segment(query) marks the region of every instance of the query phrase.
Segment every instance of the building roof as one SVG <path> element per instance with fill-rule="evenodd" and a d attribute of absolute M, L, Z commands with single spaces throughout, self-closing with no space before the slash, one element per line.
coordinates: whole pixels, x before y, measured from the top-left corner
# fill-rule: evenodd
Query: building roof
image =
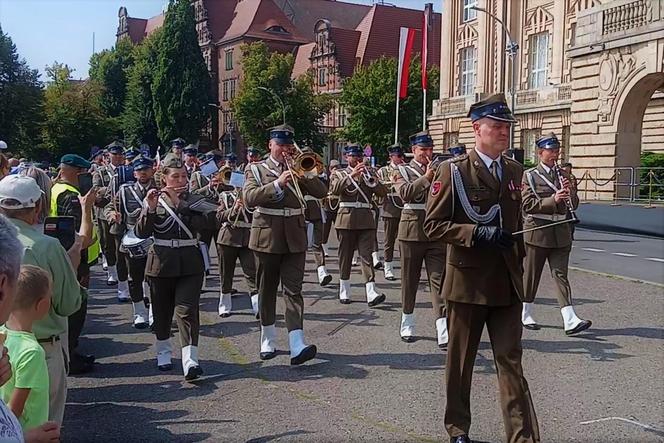
<path fill-rule="evenodd" d="M 135 44 L 140 43 L 143 39 L 145 35 L 146 24 L 147 24 L 149 20 L 137 18 L 127 17 L 127 27 L 129 35 L 130 40 Z"/>
<path fill-rule="evenodd" d="M 336 52 L 336 59 L 339 64 L 340 74 L 342 78 L 350 77 L 353 73 L 356 65 L 356 55 L 357 49 L 361 36 L 361 31 L 337 28 L 330 28 L 330 39 L 335 44 Z"/>
<path fill-rule="evenodd" d="M 316 45 L 315 41 L 298 47 L 295 57 L 294 64 L 291 76 L 294 80 L 295 79 L 306 73 L 311 67 L 311 62 L 310 58 L 312 51 Z"/>
<path fill-rule="evenodd" d="M 310 41 L 314 41 L 314 32 L 315 24 L 321 19 L 326 19 L 335 27 L 345 29 L 355 29 L 372 6 L 335 0 L 273 0 L 298 29 L 302 35 Z"/>
<path fill-rule="evenodd" d="M 310 41 L 302 36 L 297 29 L 285 15 L 281 9 L 277 7 L 273 0 L 241 0 L 236 3 L 234 11 L 232 15 L 234 18 L 223 36 L 218 41 L 221 42 L 232 40 L 243 36 L 252 37 L 259 39 L 271 40 L 290 41 L 300 44 Z"/>

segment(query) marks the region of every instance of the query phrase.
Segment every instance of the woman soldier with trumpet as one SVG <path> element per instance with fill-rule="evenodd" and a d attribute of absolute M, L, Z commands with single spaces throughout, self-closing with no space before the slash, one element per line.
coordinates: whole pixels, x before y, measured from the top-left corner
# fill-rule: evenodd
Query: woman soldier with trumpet
<path fill-rule="evenodd" d="M 169 154 L 162 163 L 162 190 L 149 189 L 135 227 L 136 235 L 141 238 L 154 237 L 154 242 L 148 251 L 146 271 L 151 290 L 158 369 L 164 371 L 171 370 L 172 347 L 170 341 L 171 324 L 174 312 L 178 327 L 182 349 L 182 366 L 186 380 L 193 380 L 203 373 L 198 361 L 199 317 L 199 299 L 205 273 L 204 261 L 197 234 L 216 225 L 216 208 L 203 197 L 189 192 L 187 171 L 182 160 L 174 154 Z"/>
<path fill-rule="evenodd" d="M 576 220 L 575 210 L 578 206 L 579 200 L 575 189 L 570 187 L 569 175 L 557 165 L 560 149 L 560 143 L 555 134 L 551 133 L 536 140 L 539 162 L 538 166 L 527 170 L 524 175 L 521 191 L 524 216 L 524 240 L 526 252 L 524 263 L 524 280 L 525 300 L 523 304 L 522 319 L 523 326 L 528 329 L 538 330 L 539 326 L 533 317 L 534 301 L 545 262 L 548 261 L 552 276 L 556 285 L 556 294 L 561 310 L 565 333 L 569 336 L 588 329 L 591 325 L 591 321 L 582 319 L 577 316 L 572 305 L 571 289 L 567 275 L 569 258 L 572 244 L 572 235 L 570 218 L 572 223 Z M 518 191 L 512 187 L 511 192 Z"/>

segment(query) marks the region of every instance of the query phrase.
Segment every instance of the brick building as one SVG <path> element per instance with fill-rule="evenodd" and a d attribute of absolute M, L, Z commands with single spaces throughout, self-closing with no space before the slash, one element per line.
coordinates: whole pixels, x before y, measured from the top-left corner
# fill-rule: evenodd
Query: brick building
<path fill-rule="evenodd" d="M 242 78 L 240 44 L 263 40 L 272 51 L 293 53 L 296 59 L 293 74 L 297 76 L 310 70 L 314 74 L 316 92 L 338 95 L 342 89 L 344 79 L 352 75 L 356 66 L 365 65 L 384 55 L 396 57 L 398 52 L 399 30 L 401 26 L 421 28 L 423 11 L 414 10 L 385 5 L 363 5 L 332 0 L 192 0 L 195 9 L 199 41 L 212 78 L 211 92 L 220 109 L 211 108 L 211 127 L 207 128 L 208 144 L 213 146 L 216 139 L 223 150 L 243 154 L 244 145 L 233 118 L 230 102 L 238 89 Z M 122 7 L 119 12 L 118 39 L 130 38 L 133 43 L 139 43 L 148 35 L 163 24 L 163 14 L 147 19 L 130 17 L 126 8 Z M 433 31 L 429 38 L 429 64 L 439 64 L 441 15 L 433 14 Z M 330 133 L 343 126 L 347 117 L 343 108 L 337 104 L 324 121 L 324 131 Z M 329 157 L 338 157 L 339 143 L 330 142 Z M 415 51 L 420 52 L 420 42 L 416 41 Z"/>

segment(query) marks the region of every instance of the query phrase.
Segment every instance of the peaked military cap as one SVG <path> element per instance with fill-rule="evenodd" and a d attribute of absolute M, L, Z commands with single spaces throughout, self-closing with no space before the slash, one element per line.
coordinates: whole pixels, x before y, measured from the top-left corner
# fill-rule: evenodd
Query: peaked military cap
<path fill-rule="evenodd" d="M 164 159 L 162 162 L 162 167 L 165 168 L 181 168 L 184 166 L 184 162 L 181 158 L 174 154 L 168 154 Z"/>
<path fill-rule="evenodd" d="M 482 118 L 487 117 L 499 121 L 515 123 L 516 121 L 507 103 L 503 93 L 495 94 L 483 100 L 471 105 L 468 115 L 472 122 L 474 122 Z"/>
<path fill-rule="evenodd" d="M 559 140 L 554 133 L 550 133 L 544 136 L 543 136 L 536 140 L 536 144 L 537 148 L 544 149 L 559 149 L 561 145 Z"/>
<path fill-rule="evenodd" d="M 212 159 L 216 162 L 224 159 L 224 155 L 221 151 L 217 150 L 208 151 L 205 155 L 206 160 Z"/>
<path fill-rule="evenodd" d="M 462 155 L 466 153 L 466 148 L 465 144 L 459 144 L 448 148 L 448 152 L 454 156 L 457 156 Z"/>
<path fill-rule="evenodd" d="M 196 156 L 198 153 L 198 149 L 195 145 L 191 144 L 189 144 L 183 149 L 183 153 L 189 155 Z"/>
<path fill-rule="evenodd" d="M 89 161 L 80 156 L 76 154 L 66 154 L 61 157 L 60 164 L 67 165 L 73 167 L 79 168 L 86 169 L 90 168 L 91 164 Z"/>
<path fill-rule="evenodd" d="M 258 148 L 251 146 L 247 148 L 247 154 L 253 156 L 260 156 L 261 154 L 260 150 Z"/>
<path fill-rule="evenodd" d="M 403 155 L 403 151 L 402 147 L 399 143 L 391 145 L 387 149 L 387 151 L 389 156 L 394 155 Z"/>
<path fill-rule="evenodd" d="M 363 151 L 361 147 L 357 144 L 356 143 L 352 143 L 347 145 L 344 149 L 344 151 L 345 155 L 358 156 L 363 156 Z"/>
<path fill-rule="evenodd" d="M 226 155 L 225 158 L 228 161 L 235 162 L 237 161 L 237 157 L 236 154 L 231 152 Z"/>
<path fill-rule="evenodd" d="M 132 147 L 128 149 L 127 149 L 124 154 L 126 159 L 130 160 L 131 161 L 142 153 L 133 147 Z"/>
<path fill-rule="evenodd" d="M 294 130 L 291 126 L 287 125 L 279 125 L 281 126 L 276 126 L 270 129 L 269 134 L 269 138 L 276 141 L 277 143 L 285 145 L 293 144 Z"/>
<path fill-rule="evenodd" d="M 154 160 L 148 157 L 142 155 L 133 160 L 131 164 L 132 168 L 137 171 L 154 167 Z"/>
<path fill-rule="evenodd" d="M 91 161 L 97 157 L 104 154 L 105 151 L 99 147 L 97 146 L 93 146 L 91 149 L 90 153 L 90 157 L 89 160 Z"/>
<path fill-rule="evenodd" d="M 180 148 L 180 149 L 184 148 L 184 147 L 186 143 L 184 139 L 178 137 L 170 142 L 171 144 L 171 148 Z"/>
<path fill-rule="evenodd" d="M 106 146 L 106 149 L 109 153 L 114 154 L 124 154 L 124 145 L 117 141 L 115 141 L 110 144 Z"/>
<path fill-rule="evenodd" d="M 433 147 L 433 140 L 427 131 L 422 131 L 413 135 L 409 138 L 411 146 L 429 147 Z"/>

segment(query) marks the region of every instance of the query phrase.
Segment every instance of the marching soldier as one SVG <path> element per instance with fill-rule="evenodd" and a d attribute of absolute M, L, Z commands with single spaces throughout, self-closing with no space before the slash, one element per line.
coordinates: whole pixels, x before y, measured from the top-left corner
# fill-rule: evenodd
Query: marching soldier
<path fill-rule="evenodd" d="M 236 154 L 232 153 L 227 154 L 225 159 L 226 161 L 226 166 L 230 167 L 234 172 L 237 168 L 237 158 Z"/>
<path fill-rule="evenodd" d="M 393 262 L 394 249 L 399 227 L 399 222 L 403 205 L 400 197 L 393 187 L 392 183 L 392 179 L 398 171 L 398 166 L 404 163 L 403 152 L 400 144 L 396 144 L 387 148 L 388 153 L 390 160 L 389 164 L 379 169 L 378 174 L 382 183 L 386 185 L 389 189 L 387 196 L 383 199 L 382 212 L 381 216 L 383 220 L 384 230 L 384 273 L 385 279 L 391 281 L 395 280 Z"/>
<path fill-rule="evenodd" d="M 362 149 L 357 145 L 353 144 L 346 147 L 345 152 L 348 165 L 347 169 L 334 171 L 330 179 L 330 193 L 339 198 L 339 207 L 335 227 L 339 240 L 339 251 L 340 289 L 339 296 L 341 304 L 347 304 L 351 303 L 350 284 L 351 261 L 355 250 L 359 251 L 365 283 L 366 299 L 370 307 L 374 307 L 385 301 L 385 295 L 377 292 L 375 286 L 375 273 L 372 264 L 372 252 L 374 245 L 376 226 L 372 202 L 373 194 L 383 197 L 387 194 L 387 188 L 380 181 L 376 174 L 369 170 L 362 161 L 363 155 Z"/>
<path fill-rule="evenodd" d="M 447 401 L 444 422 L 452 443 L 470 443 L 468 435 L 471 422 L 470 394 L 474 363 L 483 329 L 487 327 L 496 365 L 507 442 L 540 442 L 538 426 L 527 382 L 523 376 L 520 313 L 524 296 L 521 263 L 523 251 L 521 242 L 516 242 L 511 233 L 521 229 L 521 195 L 517 190 L 524 170 L 519 163 L 501 155 L 508 145 L 510 126 L 515 121 L 503 95 L 497 94 L 471 106 L 469 114 L 475 137 L 475 149 L 445 162 L 438 168 L 431 186 L 426 208 L 425 232 L 431 241 L 442 241 L 448 244 L 446 276 L 442 290 L 446 297 L 449 338 L 446 365 L 446 395 Z"/>
<path fill-rule="evenodd" d="M 191 144 L 187 146 L 183 149 L 184 158 L 183 156 L 184 162 L 187 172 L 189 178 L 191 178 L 194 172 L 198 170 L 198 160 L 197 156 L 198 154 L 198 150 L 196 146 Z"/>
<path fill-rule="evenodd" d="M 205 198 L 188 192 L 188 178 L 183 161 L 174 154 L 169 154 L 162 163 L 162 189 L 149 189 L 135 227 L 138 238 L 154 237 L 154 243 L 149 249 L 145 273 L 151 288 L 158 369 L 164 371 L 172 370 L 172 348 L 169 335 L 174 312 L 180 336 L 183 372 L 187 381 L 198 378 L 203 372 L 199 364 L 198 351 L 199 329 L 199 304 L 205 269 L 204 261 L 196 235 L 200 230 L 216 225 L 216 211 L 204 211 L 208 204 Z"/>
<path fill-rule="evenodd" d="M 158 189 L 153 179 L 154 171 L 154 160 L 139 155 L 132 164 L 135 182 L 121 185 L 116 195 L 116 201 L 110 202 L 105 209 L 108 219 L 119 221 L 116 226 L 123 231 L 121 237 L 128 233 L 134 238 L 134 228 L 142 207 L 145 197 L 150 189 Z M 150 289 L 145 283 L 145 272 L 147 261 L 147 254 L 134 254 L 128 250 L 126 244 L 120 245 L 125 249 L 119 257 L 120 260 L 124 260 L 129 273 L 129 293 L 133 306 L 133 326 L 137 329 L 148 328 L 150 316 L 146 305 L 150 298 Z"/>
<path fill-rule="evenodd" d="M 133 161 L 140 155 L 140 151 L 139 151 L 133 147 L 129 147 L 131 148 L 126 149 L 124 153 L 125 163 L 127 166 L 131 166 Z"/>
<path fill-rule="evenodd" d="M 325 215 L 325 219 L 323 232 L 322 247 L 326 258 L 329 254 L 327 248 L 327 244 L 332 225 L 335 223 L 338 209 L 338 197 L 332 195 L 329 193 L 323 201 Z M 327 176 L 328 184 L 332 175 L 340 166 L 338 160 L 332 159 L 329 163 L 328 170 L 329 172 Z"/>
<path fill-rule="evenodd" d="M 409 164 L 400 164 L 394 176 L 396 189 L 403 203 L 399 225 L 398 238 L 400 244 L 402 315 L 400 330 L 401 339 L 406 342 L 415 342 L 415 322 L 414 309 L 423 261 L 426 268 L 430 289 L 434 314 L 438 346 L 442 349 L 446 348 L 448 340 L 447 326 L 445 315 L 445 302 L 442 291 L 442 287 L 445 271 L 446 245 L 440 241 L 431 241 L 424 231 L 424 224 L 426 204 L 435 170 L 431 162 L 433 151 L 433 140 L 425 130 L 410 137 L 411 147 L 414 157 Z"/>
<path fill-rule="evenodd" d="M 240 195 L 234 191 L 223 191 L 219 198 L 220 205 L 217 215 L 217 220 L 220 227 L 217 239 L 217 249 L 222 257 L 221 261 L 223 268 L 221 272 L 222 281 L 218 312 L 221 317 L 230 317 L 232 309 L 232 286 L 236 263 L 239 258 L 246 282 L 249 289 L 251 304 L 254 315 L 258 316 L 258 308 L 259 298 L 256 283 L 256 268 L 254 254 L 249 248 L 249 242 L 252 218 L 252 213 L 246 209 Z"/>
<path fill-rule="evenodd" d="M 251 146 L 246 149 L 246 158 L 247 162 L 242 169 L 243 172 L 245 172 L 247 168 L 248 168 L 250 164 L 258 162 L 261 160 L 261 151 L 257 148 Z"/>
<path fill-rule="evenodd" d="M 577 316 L 572 305 L 571 289 L 568 278 L 568 266 L 572 243 L 571 223 L 566 223 L 524 233 L 526 253 L 524 272 L 525 301 L 523 305 L 522 322 L 525 328 L 536 330 L 540 328 L 533 316 L 534 302 L 545 262 L 548 262 L 552 277 L 556 285 L 556 295 L 559 303 L 566 335 L 573 335 L 588 329 L 592 323 Z M 566 220 L 569 215 L 567 204 L 576 209 L 579 202 L 576 190 L 570 186 L 570 176 L 556 164 L 560 150 L 560 143 L 554 133 L 542 137 L 536 141 L 540 163 L 525 173 L 522 185 L 522 195 L 525 229 L 539 227 Z"/>
<path fill-rule="evenodd" d="M 100 243 L 107 267 L 107 284 L 110 286 L 118 285 L 118 281 L 127 282 L 127 268 L 123 265 L 117 266 L 117 250 L 114 235 L 110 231 L 110 225 L 105 214 L 104 208 L 109 202 L 106 196 L 116 168 L 124 164 L 124 147 L 116 141 L 106 147 L 109 157 L 109 164 L 98 167 L 93 174 L 93 185 L 97 190 L 97 197 L 95 203 L 95 214 L 99 235 Z"/>
<path fill-rule="evenodd" d="M 303 318 L 304 304 L 301 292 L 304 273 L 307 239 L 305 226 L 303 194 L 308 194 L 320 199 L 327 194 L 326 186 L 316 177 L 294 178 L 286 163 L 293 152 L 293 129 L 287 125 L 271 128 L 269 146 L 270 154 L 268 159 L 251 165 L 246 173 L 244 192 L 245 206 L 254 208 L 249 247 L 254 251 L 257 267 L 257 282 L 259 290 L 259 311 L 261 326 L 260 357 L 263 361 L 277 356 L 275 315 L 277 290 L 281 281 L 286 308 L 285 320 L 289 335 L 291 365 L 299 365 L 315 357 L 317 347 L 305 344 L 303 330 Z"/>
<path fill-rule="evenodd" d="M 467 150 L 465 144 L 458 144 L 448 148 L 448 152 L 454 157 L 457 157 L 466 154 Z"/>
<path fill-rule="evenodd" d="M 331 282 L 332 278 L 326 268 L 325 253 L 323 247 L 323 241 L 325 217 L 325 213 L 322 206 L 322 200 L 310 195 L 305 195 L 306 208 L 305 209 L 305 221 L 307 225 L 308 242 L 312 249 L 317 269 L 317 274 L 319 283 L 322 287 L 326 286 Z M 327 176 L 324 172 L 317 177 L 325 184 L 328 184 Z M 314 152 L 304 147 L 303 151 L 308 152 Z"/>

